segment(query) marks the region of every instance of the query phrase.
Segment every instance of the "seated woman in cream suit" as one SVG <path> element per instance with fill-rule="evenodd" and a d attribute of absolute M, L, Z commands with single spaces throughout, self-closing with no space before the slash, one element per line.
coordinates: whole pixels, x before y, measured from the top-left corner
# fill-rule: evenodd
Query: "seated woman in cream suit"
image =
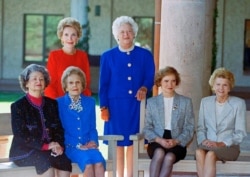
<path fill-rule="evenodd" d="M 237 97 L 229 96 L 229 91 L 233 88 L 234 84 L 234 78 L 233 74 L 229 71 L 223 68 L 217 68 L 214 72 L 210 78 L 209 83 L 215 95 L 204 98 L 201 101 L 198 123 L 197 132 L 197 139 L 199 147 L 196 151 L 196 163 L 198 175 L 200 177 L 216 177 L 216 160 L 226 161 L 230 160 L 232 161 L 237 159 L 239 155 L 240 151 L 239 145 L 242 141 L 246 134 L 246 108 L 245 101 Z"/>
<path fill-rule="evenodd" d="M 158 72 L 155 77 L 155 85 L 162 88 L 162 92 L 160 95 L 150 98 L 147 101 L 145 122 L 145 126 L 143 130 L 145 137 L 149 142 L 147 151 L 150 158 L 152 159 L 150 165 L 150 177 L 167 177 L 171 176 L 173 164 L 180 160 L 185 158 L 186 154 L 186 147 L 192 138 L 194 131 L 194 119 L 193 108 L 191 99 L 178 94 L 175 91 L 176 87 L 180 84 L 180 78 L 179 74 L 175 68 L 171 67 L 166 67 Z"/>

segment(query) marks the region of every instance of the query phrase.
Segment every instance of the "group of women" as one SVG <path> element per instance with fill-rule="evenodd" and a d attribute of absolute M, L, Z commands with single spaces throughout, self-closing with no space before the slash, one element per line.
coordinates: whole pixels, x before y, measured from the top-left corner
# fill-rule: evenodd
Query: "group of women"
<path fill-rule="evenodd" d="M 90 97 L 90 73 L 87 53 L 75 48 L 81 36 L 81 27 L 78 21 L 69 17 L 59 21 L 57 33 L 63 47 L 50 53 L 47 65 L 47 69 L 41 65 L 32 64 L 25 68 L 19 76 L 20 85 L 26 94 L 11 105 L 12 127 L 14 136 L 10 151 L 10 157 L 19 166 L 35 166 L 38 175 L 51 177 L 53 176 L 68 177 L 71 171 L 71 162 L 77 163 L 87 177 L 103 177 L 105 170 L 105 161 L 98 148 L 98 134 L 96 126 L 95 100 Z M 119 45 L 101 54 L 100 69 L 99 93 L 101 117 L 104 121 L 104 135 L 115 134 L 124 135 L 124 140 L 117 143 L 117 171 L 118 177 L 123 177 L 125 172 L 127 177 L 133 177 L 133 164 L 132 160 L 133 150 L 133 145 L 128 136 L 139 132 L 139 117 L 140 101 L 147 98 L 145 124 L 143 132 L 148 142 L 147 152 L 151 159 L 150 168 L 150 177 L 164 177 L 171 176 L 173 164 L 186 157 L 187 145 L 192 140 L 195 128 L 193 108 L 191 99 L 176 92 L 176 88 L 181 84 L 181 76 L 174 67 L 168 66 L 155 73 L 154 58 L 149 50 L 134 45 L 134 40 L 138 31 L 138 26 L 132 18 L 127 16 L 120 16 L 113 23 L 111 32 Z M 215 95 L 201 99 L 197 130 L 197 139 L 198 147 L 196 151 L 197 172 L 199 177 L 212 177 L 216 175 L 216 161 L 236 160 L 240 152 L 239 146 L 246 134 L 246 106 L 244 100 L 228 95 L 234 84 L 234 76 L 230 71 L 223 68 L 217 68 L 208 81 Z M 161 88 L 161 94 L 148 98 L 154 84 Z M 126 166 L 127 171 L 123 172 Z"/>

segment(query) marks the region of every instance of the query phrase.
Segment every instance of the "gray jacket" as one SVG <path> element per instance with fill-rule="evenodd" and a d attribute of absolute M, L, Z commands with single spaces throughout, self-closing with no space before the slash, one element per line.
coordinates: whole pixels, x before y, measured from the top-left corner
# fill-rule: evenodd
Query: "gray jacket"
<path fill-rule="evenodd" d="M 184 147 L 189 143 L 193 136 L 194 130 L 194 116 L 192 102 L 190 98 L 175 93 L 173 101 L 171 124 L 172 129 L 171 132 L 172 138 L 180 141 L 180 145 Z M 160 95 L 150 98 L 147 101 L 146 111 L 145 124 L 143 131 L 144 134 L 146 139 L 150 142 L 155 141 L 153 140 L 157 137 L 162 137 L 164 132 L 165 126 L 164 100 L 163 95 L 164 94 L 160 94 Z"/>
<path fill-rule="evenodd" d="M 244 100 L 240 98 L 236 97 L 230 96 L 224 106 L 221 117 L 217 123 L 216 112 L 216 96 L 210 96 L 202 99 L 200 107 L 198 123 L 197 132 L 197 141 L 199 145 L 206 139 L 218 142 L 224 142 L 227 146 L 231 146 L 233 144 L 237 144 L 241 143 L 243 139 L 246 135 L 246 105 Z"/>

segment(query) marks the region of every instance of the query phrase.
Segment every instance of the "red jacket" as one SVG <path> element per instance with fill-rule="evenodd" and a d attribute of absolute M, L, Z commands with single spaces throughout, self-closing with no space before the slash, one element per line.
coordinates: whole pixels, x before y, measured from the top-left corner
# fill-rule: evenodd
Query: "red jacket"
<path fill-rule="evenodd" d="M 49 85 L 45 90 L 45 95 L 51 98 L 57 98 L 64 95 L 65 94 L 62 88 L 61 81 L 61 77 L 63 72 L 67 67 L 71 66 L 75 66 L 80 68 L 85 73 L 86 77 L 87 86 L 85 90 L 83 92 L 84 95 L 89 96 L 91 95 L 90 84 L 90 69 L 89 65 L 88 56 L 86 52 L 80 50 L 76 50 L 75 54 L 70 55 L 65 53 L 62 49 L 52 51 L 51 52 L 48 59 L 47 68 L 49 72 L 51 79 L 51 81 Z"/>

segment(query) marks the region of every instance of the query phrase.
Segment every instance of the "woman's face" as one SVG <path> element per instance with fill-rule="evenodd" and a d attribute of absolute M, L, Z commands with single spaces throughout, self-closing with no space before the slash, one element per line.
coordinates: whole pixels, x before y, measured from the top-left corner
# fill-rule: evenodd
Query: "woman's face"
<path fill-rule="evenodd" d="M 42 93 L 45 87 L 45 82 L 44 75 L 40 72 L 34 71 L 36 72 L 32 72 L 29 76 L 29 79 L 27 83 L 26 84 L 27 89 L 28 87 L 28 92 L 31 93 L 38 92 Z"/>
<path fill-rule="evenodd" d="M 161 88 L 164 96 L 170 96 L 170 97 L 174 95 L 175 90 L 177 86 L 176 77 L 174 74 L 171 74 L 164 76 L 161 81 Z"/>
<path fill-rule="evenodd" d="M 74 48 L 78 41 L 78 37 L 77 32 L 75 29 L 76 28 L 70 27 L 65 27 L 62 34 L 61 39 L 62 45 L 67 48 Z"/>
<path fill-rule="evenodd" d="M 216 78 L 214 82 L 213 89 L 217 97 L 221 97 L 222 98 L 227 97 L 229 92 L 230 92 L 230 83 L 228 79 L 222 78 Z"/>
<path fill-rule="evenodd" d="M 66 90 L 72 98 L 73 97 L 77 97 L 82 93 L 83 89 L 81 79 L 79 75 L 75 74 L 72 74 L 68 76 L 66 83 Z"/>
<path fill-rule="evenodd" d="M 126 24 L 121 25 L 118 30 L 118 35 L 119 45 L 124 48 L 126 49 L 127 48 L 131 47 L 133 44 L 134 37 L 134 33 L 132 28 L 131 25 L 126 23 Z"/>

